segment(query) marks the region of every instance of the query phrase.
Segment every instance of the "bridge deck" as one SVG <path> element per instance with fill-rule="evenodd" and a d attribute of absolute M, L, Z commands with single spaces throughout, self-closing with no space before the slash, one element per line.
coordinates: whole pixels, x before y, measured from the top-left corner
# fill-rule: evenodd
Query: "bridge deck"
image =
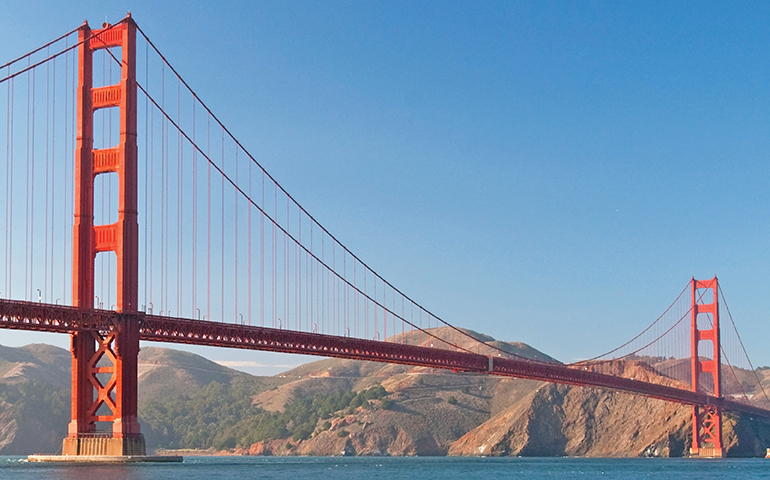
<path fill-rule="evenodd" d="M 111 331 L 121 316 L 129 315 L 141 323 L 140 329 L 141 339 L 147 341 L 214 346 L 333 357 L 447 369 L 458 372 L 470 372 L 530 379 L 556 383 L 612 389 L 689 405 L 721 405 L 724 410 L 742 412 L 770 418 L 770 411 L 735 401 L 696 392 L 591 371 L 563 365 L 499 357 L 490 357 L 479 354 L 387 342 L 261 327 L 142 314 L 123 314 L 108 310 L 84 310 L 67 306 L 5 300 L 0 300 L 0 328 L 65 333 L 82 330 Z"/>

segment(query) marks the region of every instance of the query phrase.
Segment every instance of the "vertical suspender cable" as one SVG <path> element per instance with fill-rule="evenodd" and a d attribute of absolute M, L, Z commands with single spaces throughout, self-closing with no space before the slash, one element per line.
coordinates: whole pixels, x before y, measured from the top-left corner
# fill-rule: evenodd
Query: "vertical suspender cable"
<path fill-rule="evenodd" d="M 25 242 L 24 269 L 24 299 L 28 301 L 31 300 L 32 290 L 32 261 L 33 255 L 31 251 L 32 231 L 34 224 L 32 221 L 35 213 L 35 206 L 33 202 L 35 197 L 34 193 L 35 189 L 34 183 L 35 169 L 35 96 L 34 92 L 35 86 L 35 69 L 27 75 L 27 190 L 26 202 L 27 206 L 27 214 L 25 228 L 26 235 Z"/>
<path fill-rule="evenodd" d="M 303 255 L 299 248 L 297 248 L 297 318 L 299 322 L 299 329 L 302 330 L 302 259 Z M 297 226 L 298 230 L 297 235 L 300 245 L 302 244 L 302 211 L 297 212 Z"/>
<path fill-rule="evenodd" d="M 275 222 L 273 222 L 272 227 L 272 325 L 274 329 L 276 326 L 276 321 L 278 312 L 277 307 L 277 232 Z M 274 218 L 277 222 L 277 214 L 278 210 L 277 203 L 277 189 L 273 184 L 274 199 L 273 197 L 274 205 Z"/>
<path fill-rule="evenodd" d="M 260 326 L 264 328 L 264 318 L 265 310 L 264 305 L 265 291 L 264 278 L 265 280 L 264 263 L 264 215 L 262 212 L 260 215 Z M 263 171 L 261 177 L 261 204 L 264 211 L 265 209 L 265 176 Z"/>
<path fill-rule="evenodd" d="M 401 300 L 401 318 L 405 318 L 403 316 L 407 314 L 404 311 L 404 298 L 402 295 Z M 405 322 L 401 321 L 401 343 L 403 343 L 404 337 L 404 323 Z M 394 325 L 393 329 L 395 330 L 396 327 Z"/>
<path fill-rule="evenodd" d="M 318 269 L 319 279 L 320 316 L 321 324 L 321 330 L 324 334 L 328 334 L 327 327 L 326 294 L 326 281 L 325 283 L 326 272 L 324 256 L 325 252 L 325 236 L 323 232 L 321 232 L 321 262 Z"/>
<path fill-rule="evenodd" d="M 286 308 L 286 267 L 285 242 L 286 238 L 285 233 L 280 233 L 280 261 L 281 265 L 280 270 L 280 292 L 279 297 L 281 308 L 283 318 L 278 317 L 278 327 L 283 328 L 284 323 L 288 322 L 288 318 Z M 277 192 L 276 195 L 276 209 L 278 209 L 278 203 Z M 275 220 L 279 221 L 277 216 Z M 278 242 L 277 247 L 278 249 Z"/>
<path fill-rule="evenodd" d="M 410 330 L 409 343 L 412 344 L 417 340 L 414 334 L 416 333 L 421 336 L 421 331 L 415 332 L 413 326 Z M 414 303 L 410 301 L 410 321 L 411 325 L 414 325 Z"/>
<path fill-rule="evenodd" d="M 394 342 L 398 341 L 395 337 L 397 336 L 396 323 L 396 315 L 392 315 L 392 334 L 394 337 Z M 396 310 L 396 293 L 394 289 L 392 292 L 392 300 L 393 304 L 392 311 L 395 312 Z M 403 299 L 402 297 L 402 307 L 401 318 L 405 317 L 404 316 Z M 403 334 L 403 329 L 402 332 Z"/>
<path fill-rule="evenodd" d="M 224 285 L 225 249 L 225 179 L 223 174 L 221 177 L 221 199 L 222 203 L 221 208 L 221 283 L 221 295 L 220 299 L 221 305 L 221 316 L 220 321 L 223 322 L 225 321 L 224 309 L 225 289 Z M 222 170 L 225 171 L 225 142 L 224 129 L 222 129 L 221 136 L 221 152 Z"/>
<path fill-rule="evenodd" d="M 170 251 L 169 253 L 170 239 L 170 150 L 169 125 L 168 118 L 165 118 L 163 126 L 162 136 L 164 144 L 163 160 L 164 176 L 163 192 L 164 200 L 162 208 L 164 217 L 163 221 L 164 237 L 165 239 L 163 243 L 164 257 L 163 271 L 164 297 L 163 307 L 167 314 L 171 303 L 169 292 L 170 288 L 169 273 Z M 164 118 L 165 116 L 165 106 L 164 109 Z"/>
<path fill-rule="evenodd" d="M 155 186 L 153 185 L 155 176 L 155 109 L 150 109 L 150 122 L 147 128 L 150 133 L 150 157 L 147 161 L 147 171 L 149 172 L 147 182 L 149 194 L 148 206 L 147 223 L 147 235 L 148 239 L 147 248 L 148 252 L 147 281 L 147 288 L 149 291 L 149 298 L 147 298 L 147 303 L 150 313 L 157 313 L 153 311 L 154 309 L 155 290 L 153 287 L 155 275 L 155 264 L 153 261 L 155 238 L 154 226 L 155 222 Z"/>
<path fill-rule="evenodd" d="M 368 317 L 368 306 L 369 302 L 367 298 L 364 298 L 364 316 L 365 338 L 369 340 Z M 364 269 L 363 273 L 363 277 L 364 292 L 368 295 L 366 269 Z"/>
<path fill-rule="evenodd" d="M 310 267 L 309 256 L 306 250 L 300 249 L 299 255 L 300 269 L 300 299 L 301 317 L 304 321 L 305 328 L 308 332 L 312 331 L 312 323 L 310 319 L 311 306 L 310 299 Z M 300 230 L 300 235 L 303 229 L 302 222 L 303 212 L 300 210 L 298 211 Z M 306 234 L 305 236 L 306 240 L 308 237 Z"/>
<path fill-rule="evenodd" d="M 72 62 L 70 88 L 72 89 L 70 109 L 70 135 L 71 147 L 70 151 L 74 150 L 76 142 L 77 122 L 77 100 L 76 87 L 78 84 L 78 56 L 76 52 L 72 50 L 71 60 Z M 74 222 L 74 212 L 75 208 L 74 203 L 75 175 L 75 155 L 68 154 L 70 170 L 69 183 L 72 187 L 69 198 L 73 200 L 70 205 L 69 218 Z M 68 265 L 72 265 L 74 240 L 68 235 L 67 242 L 70 245 L 66 252 L 69 257 Z M 65 280 L 70 282 L 70 287 L 67 292 L 70 297 L 70 304 L 74 303 L 73 290 L 71 283 L 72 275 L 70 274 Z"/>
<path fill-rule="evenodd" d="M 166 194 L 167 190 L 166 185 L 166 128 L 165 128 L 167 120 L 164 115 L 161 115 L 160 132 L 161 177 L 160 196 L 161 196 L 160 227 L 160 232 L 161 242 L 159 246 L 160 254 L 160 311 L 166 310 L 166 277 L 167 273 L 166 262 L 166 257 L 167 239 L 166 232 L 167 226 L 166 217 L 167 209 Z M 165 65 L 161 64 L 161 111 L 165 113 Z"/>
<path fill-rule="evenodd" d="M 73 105 L 70 104 L 70 97 L 69 93 L 70 85 L 75 86 L 74 77 L 72 82 L 70 82 L 69 56 L 71 56 L 74 62 L 75 53 L 65 55 L 65 98 L 64 137 L 64 165 L 65 169 L 64 182 L 64 198 L 68 200 L 63 202 L 65 206 L 64 211 L 64 222 L 65 228 L 74 216 L 70 216 L 67 207 L 69 204 L 68 184 L 74 185 L 74 167 L 73 170 L 73 180 L 70 179 L 69 168 L 70 162 L 74 162 L 74 156 L 70 152 L 70 140 L 73 140 L 72 144 L 74 145 L 74 138 L 70 137 L 70 125 L 72 125 L 72 136 L 74 137 L 74 120 L 71 122 L 75 114 L 69 113 L 74 111 L 74 103 L 76 96 L 73 91 L 72 99 Z M 64 235 L 64 240 L 62 243 L 62 259 L 65 259 L 65 268 L 62 269 L 62 301 L 66 304 L 67 292 L 67 270 L 66 265 L 70 262 L 66 262 L 68 249 L 68 235 Z M 66 47 L 70 46 L 68 37 L 66 41 Z M 75 73 L 75 69 L 73 64 L 72 72 L 73 78 Z"/>
<path fill-rule="evenodd" d="M 386 294 L 387 294 L 386 286 L 387 285 L 383 284 L 383 304 L 382 302 L 383 308 L 383 341 L 386 341 L 388 337 L 387 336 L 387 298 Z M 376 295 L 375 298 L 376 300 Z"/>
<path fill-rule="evenodd" d="M 192 166 L 192 250 L 192 290 L 191 313 L 195 315 L 197 307 L 197 270 L 198 266 L 197 249 L 197 237 L 198 233 L 197 226 L 197 219 L 198 215 L 197 202 L 197 149 L 193 147 L 192 152 L 193 157 Z M 195 145 L 196 131 L 196 101 L 193 97 L 192 108 L 192 134 L 193 142 Z"/>
<path fill-rule="evenodd" d="M 248 211 L 248 287 L 248 324 L 252 326 L 252 211 L 253 209 L 251 205 L 247 205 Z M 252 167 L 253 163 L 249 162 L 249 197 L 252 198 L 253 174 Z"/>
<path fill-rule="evenodd" d="M 288 329 L 290 320 L 289 313 L 290 305 L 289 288 L 290 284 L 289 275 L 289 237 L 285 234 L 283 235 L 284 241 L 284 311 L 284 321 Z M 288 232 L 290 228 L 289 211 L 289 203 L 287 200 L 286 205 L 286 228 Z"/>
<path fill-rule="evenodd" d="M 211 321 L 211 163 L 207 161 L 207 277 L 207 319 Z M 211 155 L 210 148 L 211 144 L 210 133 L 210 115 L 207 118 L 207 155 L 210 159 Z"/>
<path fill-rule="evenodd" d="M 67 231 L 68 213 L 67 209 L 68 201 L 67 191 L 68 177 L 68 162 L 66 159 L 70 156 L 68 148 L 69 130 L 69 109 L 69 94 L 68 90 L 69 86 L 69 51 L 65 56 L 63 61 L 64 65 L 64 95 L 63 136 L 64 134 L 63 143 L 64 158 L 63 165 L 64 172 L 63 181 L 63 197 L 66 201 L 62 202 L 63 212 L 62 217 L 63 227 L 63 231 Z M 61 242 L 62 250 L 62 257 L 62 302 L 66 304 L 66 264 L 66 234 Z M 65 47 L 69 43 L 67 38 Z"/>
<path fill-rule="evenodd" d="M 48 213 L 50 184 L 49 183 L 50 179 L 49 172 L 50 165 L 49 134 L 49 123 L 51 115 L 50 106 L 50 62 L 46 64 L 46 111 L 45 120 L 46 124 L 45 131 L 45 205 L 44 223 L 45 225 L 44 232 L 44 260 L 43 264 L 44 276 L 43 288 L 46 301 L 48 296 L 48 232 L 49 228 L 48 219 Z M 45 53 L 49 55 L 48 46 Z"/>
<path fill-rule="evenodd" d="M 233 237 L 234 245 L 234 317 L 236 321 L 239 321 L 238 286 L 238 238 L 239 234 L 238 227 L 238 201 L 239 197 L 236 190 L 233 197 L 235 202 L 234 211 L 234 233 Z M 235 171 L 235 178 L 236 186 L 238 183 L 238 149 L 236 145 L 234 157 Z"/>
<path fill-rule="evenodd" d="M 422 325 L 422 312 L 424 311 L 420 308 L 418 309 L 419 319 L 420 332 L 419 335 L 419 345 L 422 345 L 423 341 L 423 330 L 424 332 Z"/>
<path fill-rule="evenodd" d="M 301 328 L 302 323 L 301 318 L 301 269 L 300 250 L 295 242 L 294 246 L 295 284 L 295 329 L 299 331 Z M 298 233 L 299 233 L 301 213 L 298 213 Z"/>
<path fill-rule="evenodd" d="M 372 305 L 373 311 L 373 320 L 375 335 L 375 340 L 379 340 L 379 332 L 377 320 L 377 313 L 378 309 L 377 300 L 377 277 L 375 276 L 373 283 L 373 300 L 374 304 Z"/>
<path fill-rule="evenodd" d="M 308 273 L 308 280 L 309 284 L 308 289 L 308 300 L 310 304 L 308 307 L 308 312 L 310 315 L 310 331 L 316 331 L 315 314 L 315 306 L 312 299 L 315 297 L 315 289 L 312 287 L 315 279 L 313 276 L 313 265 L 315 262 L 309 253 L 307 262 L 310 267 L 310 271 Z M 310 222 L 310 252 L 313 253 L 313 222 Z"/>
<path fill-rule="evenodd" d="M 54 256 L 55 234 L 55 204 L 56 192 L 55 188 L 56 178 L 55 172 L 56 160 L 55 162 L 56 154 L 56 86 L 56 62 L 54 59 L 53 66 L 52 97 L 51 123 L 52 121 L 51 154 L 51 226 L 50 249 L 50 284 L 48 288 L 49 296 L 49 302 L 53 300 L 55 296 L 54 291 Z"/>
<path fill-rule="evenodd" d="M 355 336 L 358 337 L 360 336 L 359 320 L 359 294 L 355 291 L 353 292 L 354 298 L 354 312 L 355 332 Z M 357 277 L 357 262 L 354 258 L 353 263 L 353 284 L 356 289 L 358 288 Z"/>
<path fill-rule="evenodd" d="M 29 191 L 30 173 L 30 168 L 32 164 L 30 156 L 30 144 L 31 134 L 30 130 L 31 110 L 30 100 L 31 84 L 31 74 L 27 72 L 27 116 L 26 127 L 26 156 L 25 201 L 25 255 L 24 259 L 25 265 L 25 273 L 24 282 L 25 286 L 24 293 L 24 299 L 30 301 L 29 286 L 29 267 L 28 263 L 29 253 L 29 223 L 30 215 L 29 211 L 30 205 Z M 31 64 L 28 58 L 28 66 Z"/>
<path fill-rule="evenodd" d="M 7 92 L 8 104 L 6 132 L 7 141 L 6 146 L 6 157 L 7 161 L 6 168 L 6 218 L 5 243 L 6 247 L 5 254 L 5 269 L 6 267 L 4 292 L 5 298 L 12 299 L 11 284 L 11 274 L 13 267 L 11 264 L 13 247 L 12 249 L 13 238 L 11 234 L 13 226 L 13 210 L 12 206 L 13 198 L 13 183 L 11 179 L 13 175 L 13 131 L 14 109 L 14 87 L 15 79 L 10 79 L 7 85 Z"/>
<path fill-rule="evenodd" d="M 177 138 L 178 136 L 177 148 L 177 242 L 176 246 L 177 252 L 177 311 L 179 316 L 182 316 L 182 255 L 183 250 L 182 245 L 182 203 L 183 181 L 182 163 L 183 145 L 181 130 L 177 128 Z M 181 83 L 178 78 L 177 83 L 177 122 L 181 125 Z"/>
<path fill-rule="evenodd" d="M 30 234 L 29 246 L 30 250 L 29 259 L 30 276 L 28 277 L 30 283 L 29 287 L 30 297 L 34 292 L 34 287 L 33 283 L 34 279 L 34 245 L 35 231 L 34 233 L 35 206 L 34 202 L 35 196 L 35 170 L 36 156 L 35 151 L 36 141 L 35 137 L 36 129 L 36 70 L 33 69 L 31 73 L 32 75 L 32 118 L 31 151 L 31 168 L 29 200 L 30 204 L 29 230 Z"/>
<path fill-rule="evenodd" d="M 144 203 L 144 220 L 147 224 L 144 228 L 144 301 L 145 308 L 144 311 L 147 312 L 147 308 L 151 301 L 148 290 L 149 244 L 148 240 L 149 238 L 149 197 L 151 193 L 148 189 L 149 181 L 149 169 L 150 167 L 148 151 L 149 147 L 149 130 L 151 127 L 148 122 L 149 118 L 149 100 L 145 95 L 144 100 L 145 105 L 144 134 L 144 167 L 145 177 L 144 186 L 145 190 Z M 145 85 L 149 86 L 149 46 L 145 41 Z"/>

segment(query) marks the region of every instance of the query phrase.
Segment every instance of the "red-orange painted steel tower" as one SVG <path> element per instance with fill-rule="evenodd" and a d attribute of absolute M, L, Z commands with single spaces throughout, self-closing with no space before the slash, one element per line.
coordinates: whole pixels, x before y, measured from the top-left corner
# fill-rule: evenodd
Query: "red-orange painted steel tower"
<path fill-rule="evenodd" d="M 715 276 L 712 280 L 698 280 L 692 279 L 691 286 L 692 299 L 691 304 L 691 354 L 692 388 L 693 392 L 704 392 L 701 373 L 710 373 L 713 381 L 713 396 L 721 397 L 721 366 L 718 291 L 718 281 Z M 692 444 L 690 451 L 691 456 L 710 457 L 723 457 L 721 429 L 722 423 L 722 414 L 720 405 L 692 405 L 693 419 Z M 701 341 L 711 341 L 710 358 L 702 359 L 699 355 L 699 345 Z M 711 320 L 710 328 L 700 328 L 697 321 L 700 314 L 702 320 Z M 698 290 L 707 290 L 702 296 L 698 294 Z M 704 297 L 707 301 L 709 297 L 713 301 L 704 304 Z"/>
<path fill-rule="evenodd" d="M 114 331 L 106 333 L 80 331 L 71 335 L 72 369 L 72 419 L 63 446 L 63 455 L 144 455 L 146 451 L 137 418 L 137 361 L 139 349 L 139 319 L 129 314 L 137 312 L 138 288 L 137 154 L 136 54 L 136 26 L 130 15 L 114 27 L 106 23 L 102 30 L 92 30 L 86 22 L 79 30 L 79 72 L 75 174 L 73 301 L 76 308 L 91 309 L 94 304 L 94 263 L 97 252 L 114 252 L 117 258 L 117 311 L 124 313 Z M 94 226 L 94 180 L 98 174 L 117 172 L 119 185 L 119 208 L 117 223 Z M 120 132 L 118 145 L 110 148 L 93 150 L 93 115 L 97 109 L 116 107 L 120 110 Z M 121 78 L 119 84 L 94 88 L 92 65 L 93 51 L 106 48 L 121 48 Z M 98 431 L 97 422 L 111 422 L 111 431 Z"/>

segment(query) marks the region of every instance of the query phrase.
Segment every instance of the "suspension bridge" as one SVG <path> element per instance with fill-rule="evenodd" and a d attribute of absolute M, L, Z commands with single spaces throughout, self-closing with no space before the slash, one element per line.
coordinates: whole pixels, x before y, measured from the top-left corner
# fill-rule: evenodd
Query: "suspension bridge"
<path fill-rule="evenodd" d="M 395 363 L 619 390 L 692 406 L 692 456 L 722 457 L 722 412 L 731 411 L 770 418 L 770 402 L 745 351 L 716 278 L 690 281 L 663 314 L 627 343 L 593 359 L 568 365 L 517 356 L 506 343 L 479 340 L 472 332 L 446 322 L 382 277 L 325 228 L 262 167 L 187 83 L 130 16 L 94 30 L 87 23 L 0 66 L 0 185 L 0 216 L 5 228 L 0 237 L 0 324 L 2 328 L 61 333 L 71 336 L 72 370 L 72 411 L 63 456 L 144 456 L 146 451 L 137 416 L 137 362 L 140 340 L 272 351 Z"/>

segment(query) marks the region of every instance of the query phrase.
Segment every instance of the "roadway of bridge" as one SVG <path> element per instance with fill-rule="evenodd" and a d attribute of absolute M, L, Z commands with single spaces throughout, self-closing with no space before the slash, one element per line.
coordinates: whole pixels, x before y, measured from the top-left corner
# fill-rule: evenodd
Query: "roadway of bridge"
<path fill-rule="evenodd" d="M 585 368 L 497 356 L 487 356 L 466 351 L 458 351 L 404 344 L 289 330 L 161 316 L 141 313 L 126 314 L 109 310 L 81 309 L 68 306 L 0 299 L 0 328 L 71 334 L 76 331 L 110 332 L 114 330 L 122 318 L 128 317 L 140 323 L 140 339 L 149 341 L 269 351 L 401 364 L 451 370 L 455 372 L 467 372 L 529 379 L 555 383 L 606 388 L 688 405 L 718 405 L 728 411 L 735 411 L 770 418 L 770 411 L 728 399 L 663 385 L 595 372 Z"/>

